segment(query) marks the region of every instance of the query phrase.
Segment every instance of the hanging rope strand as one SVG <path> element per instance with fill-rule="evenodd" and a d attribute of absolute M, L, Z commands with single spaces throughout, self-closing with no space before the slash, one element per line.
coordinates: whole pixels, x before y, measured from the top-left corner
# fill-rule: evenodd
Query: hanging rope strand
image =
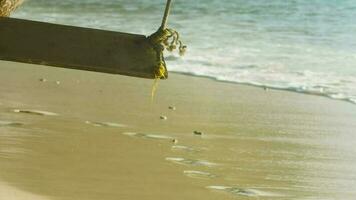
<path fill-rule="evenodd" d="M 162 30 L 166 29 L 168 18 L 170 12 L 172 0 L 167 0 L 167 2 L 164 15 L 162 20 L 161 29 L 164 29 Z"/>

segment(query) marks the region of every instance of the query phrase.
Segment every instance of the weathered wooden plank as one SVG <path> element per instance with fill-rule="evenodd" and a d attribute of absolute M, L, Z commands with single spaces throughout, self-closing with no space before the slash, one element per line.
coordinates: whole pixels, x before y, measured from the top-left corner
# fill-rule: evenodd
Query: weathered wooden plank
<path fill-rule="evenodd" d="M 146 78 L 155 78 L 155 71 L 159 64 L 159 54 L 146 36 L 94 29 L 62 25 L 11 18 L 0 17 L 0 59 L 10 61 L 30 63 L 59 67 L 100 72 L 125 75 Z M 167 69 L 165 72 L 165 78 L 167 78 Z"/>

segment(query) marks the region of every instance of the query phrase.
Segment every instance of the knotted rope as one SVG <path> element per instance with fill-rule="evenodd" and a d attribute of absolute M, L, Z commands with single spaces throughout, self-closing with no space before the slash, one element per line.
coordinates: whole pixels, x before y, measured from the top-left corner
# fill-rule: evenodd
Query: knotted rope
<path fill-rule="evenodd" d="M 11 13 L 13 11 L 20 5 L 23 3 L 23 0 L 0 0 L 0 17 L 8 17 Z"/>
<path fill-rule="evenodd" d="M 179 55 L 183 56 L 186 50 L 186 46 L 181 42 L 180 37 L 178 32 L 172 29 L 166 28 L 169 14 L 171 9 L 172 0 L 167 0 L 167 2 L 164 14 L 160 28 L 153 34 L 148 37 L 150 41 L 157 53 L 157 57 L 158 63 L 156 68 L 154 72 L 155 76 L 155 79 L 163 79 L 167 78 L 165 74 L 167 74 L 166 71 L 167 71 L 166 66 L 163 55 L 163 52 L 165 49 L 171 52 L 178 48 L 179 50 Z"/>

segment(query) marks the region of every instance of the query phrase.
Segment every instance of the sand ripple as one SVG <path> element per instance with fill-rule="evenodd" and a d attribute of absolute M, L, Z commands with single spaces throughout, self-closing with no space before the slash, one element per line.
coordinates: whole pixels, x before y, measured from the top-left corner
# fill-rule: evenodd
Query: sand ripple
<path fill-rule="evenodd" d="M 12 126 L 10 127 L 22 126 L 23 124 L 18 122 L 4 121 L 0 121 L 0 127 L 5 126 Z"/>
<path fill-rule="evenodd" d="M 201 150 L 199 149 L 194 149 L 196 148 L 180 145 L 173 145 L 172 148 L 172 150 L 182 151 L 189 152 L 198 152 Z"/>
<path fill-rule="evenodd" d="M 124 124 L 120 124 L 111 122 L 99 122 L 85 121 L 86 124 L 88 124 L 99 127 L 112 127 L 119 128 L 126 127 L 128 126 Z"/>
<path fill-rule="evenodd" d="M 189 159 L 177 157 L 167 157 L 166 160 L 169 161 L 179 164 L 185 165 L 196 166 L 202 166 L 213 167 L 219 165 L 216 163 L 210 162 L 205 160 L 201 160 Z"/>
<path fill-rule="evenodd" d="M 122 134 L 129 136 L 142 138 L 149 139 L 161 139 L 172 140 L 175 138 L 168 136 L 164 135 L 150 134 L 141 133 L 131 132 L 125 132 Z"/>
<path fill-rule="evenodd" d="M 185 170 L 183 173 L 187 176 L 193 178 L 207 179 L 214 178 L 217 176 L 208 172 L 199 171 L 193 170 Z"/>
<path fill-rule="evenodd" d="M 267 192 L 255 189 L 248 189 L 236 187 L 224 186 L 208 186 L 205 188 L 222 191 L 230 193 L 234 195 L 242 196 L 255 197 L 280 197 L 283 195 L 278 194 L 270 193 L 272 192 Z"/>
<path fill-rule="evenodd" d="M 13 112 L 18 113 L 22 113 L 35 115 L 48 116 L 56 116 L 59 114 L 55 113 L 46 111 L 37 110 L 33 110 L 29 109 L 30 110 L 24 109 L 14 109 Z"/>

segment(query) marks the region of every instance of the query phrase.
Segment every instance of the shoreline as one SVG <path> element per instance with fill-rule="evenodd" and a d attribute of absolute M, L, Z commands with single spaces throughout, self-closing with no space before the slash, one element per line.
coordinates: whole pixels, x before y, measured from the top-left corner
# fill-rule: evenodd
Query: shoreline
<path fill-rule="evenodd" d="M 206 78 L 214 81 L 226 83 L 235 84 L 248 86 L 255 87 L 263 89 L 270 89 L 284 91 L 291 92 L 295 93 L 308 95 L 319 96 L 327 98 L 332 100 L 341 101 L 353 104 L 354 105 L 356 105 L 356 101 L 349 99 L 342 99 L 334 98 L 327 94 L 309 92 L 307 91 L 297 91 L 296 89 L 290 88 L 282 88 L 269 86 L 263 85 L 259 85 L 250 83 L 238 82 L 223 80 L 219 80 L 216 78 L 206 75 L 196 75 L 191 73 L 185 72 L 181 72 L 173 71 L 169 73 L 179 74 L 187 76 L 198 77 L 202 78 Z"/>

